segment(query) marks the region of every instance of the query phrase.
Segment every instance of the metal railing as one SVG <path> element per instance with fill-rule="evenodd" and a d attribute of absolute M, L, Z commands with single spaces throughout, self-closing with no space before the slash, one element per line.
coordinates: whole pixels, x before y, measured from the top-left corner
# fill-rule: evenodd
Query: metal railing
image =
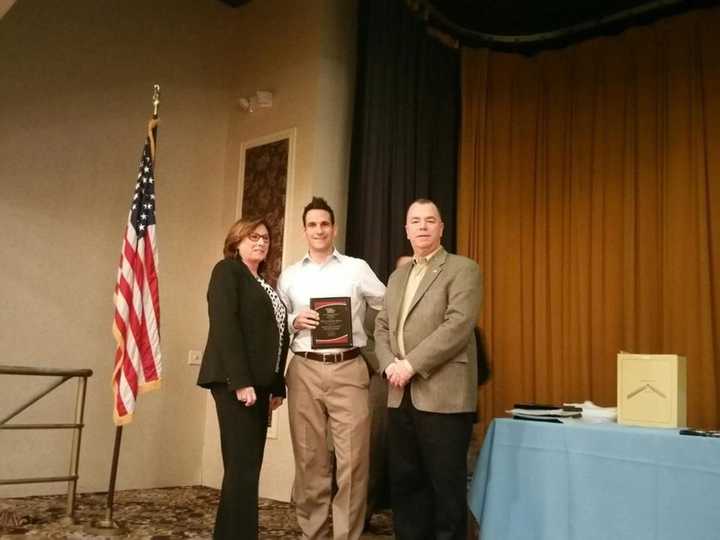
<path fill-rule="evenodd" d="M 26 484 L 41 483 L 68 482 L 67 507 L 66 511 L 67 517 L 73 520 L 77 487 L 81 438 L 83 426 L 87 379 L 94 373 L 89 369 L 62 369 L 9 366 L 0 365 L 0 375 L 42 376 L 58 378 L 46 388 L 28 399 L 25 403 L 0 420 L 0 430 L 37 430 L 60 429 L 73 429 L 73 435 L 70 459 L 69 474 L 64 476 L 17 478 L 13 479 L 0 479 L 0 485 Z M 8 424 L 9 421 L 61 385 L 74 377 L 78 377 L 78 384 L 75 405 L 75 423 L 44 423 L 22 424 Z"/>

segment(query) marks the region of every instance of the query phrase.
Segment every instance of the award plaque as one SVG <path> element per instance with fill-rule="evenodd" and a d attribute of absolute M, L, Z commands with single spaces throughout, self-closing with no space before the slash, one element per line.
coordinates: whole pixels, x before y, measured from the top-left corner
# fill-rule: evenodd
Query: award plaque
<path fill-rule="evenodd" d="M 349 348 L 353 346 L 352 335 L 352 320 L 351 301 L 350 297 L 324 297 L 324 298 L 310 298 L 310 309 L 319 312 L 319 324 L 312 332 L 312 349 L 335 348 Z"/>

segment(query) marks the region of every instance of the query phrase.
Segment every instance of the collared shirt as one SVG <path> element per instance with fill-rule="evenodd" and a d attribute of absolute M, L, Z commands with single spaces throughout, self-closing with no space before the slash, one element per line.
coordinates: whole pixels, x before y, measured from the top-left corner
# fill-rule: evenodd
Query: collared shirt
<path fill-rule="evenodd" d="M 364 260 L 343 255 L 335 250 L 322 264 L 315 263 L 306 253 L 304 258 L 283 271 L 278 282 L 278 293 L 288 309 L 288 322 L 290 330 L 295 332 L 293 324 L 299 312 L 309 308 L 310 298 L 344 296 L 351 297 L 353 338 L 353 347 L 364 347 L 368 341 L 363 326 L 366 308 L 366 304 L 380 311 L 386 288 Z M 311 332 L 305 329 L 295 333 L 291 347 L 293 351 L 311 351 Z M 346 349 L 324 349 L 320 352 L 338 352 Z"/>
<path fill-rule="evenodd" d="M 423 257 L 413 256 L 413 265 L 406 286 L 403 298 L 402 308 L 399 321 L 398 346 L 401 357 L 405 359 L 406 353 L 404 343 L 404 326 L 410 306 L 419 286 L 425 275 L 428 265 L 429 260 L 439 252 L 441 248 L 439 247 L 428 255 Z"/>

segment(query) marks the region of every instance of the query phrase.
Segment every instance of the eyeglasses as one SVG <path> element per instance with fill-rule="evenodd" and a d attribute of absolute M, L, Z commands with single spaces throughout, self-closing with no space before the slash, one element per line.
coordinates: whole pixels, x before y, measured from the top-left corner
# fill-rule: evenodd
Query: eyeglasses
<path fill-rule="evenodd" d="M 270 240 L 269 236 L 256 233 L 252 232 L 254 233 L 249 234 L 248 237 L 250 241 L 254 243 L 258 243 L 261 239 L 265 242 L 263 243 L 269 244 Z"/>

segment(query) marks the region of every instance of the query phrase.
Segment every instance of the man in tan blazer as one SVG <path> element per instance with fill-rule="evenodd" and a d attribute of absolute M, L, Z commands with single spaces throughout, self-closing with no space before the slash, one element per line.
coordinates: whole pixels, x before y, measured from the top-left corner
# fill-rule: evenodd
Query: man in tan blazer
<path fill-rule="evenodd" d="M 447 253 L 441 246 L 443 223 L 436 204 L 426 199 L 418 199 L 408 209 L 405 229 L 414 253 L 413 261 L 399 268 L 390 276 L 382 310 L 377 316 L 375 329 L 376 353 L 380 370 L 389 382 L 388 404 L 391 494 L 396 537 L 400 540 L 466 539 L 466 458 L 477 400 L 477 376 L 476 347 L 473 333 L 481 302 L 481 275 L 477 264 L 468 258 Z"/>

